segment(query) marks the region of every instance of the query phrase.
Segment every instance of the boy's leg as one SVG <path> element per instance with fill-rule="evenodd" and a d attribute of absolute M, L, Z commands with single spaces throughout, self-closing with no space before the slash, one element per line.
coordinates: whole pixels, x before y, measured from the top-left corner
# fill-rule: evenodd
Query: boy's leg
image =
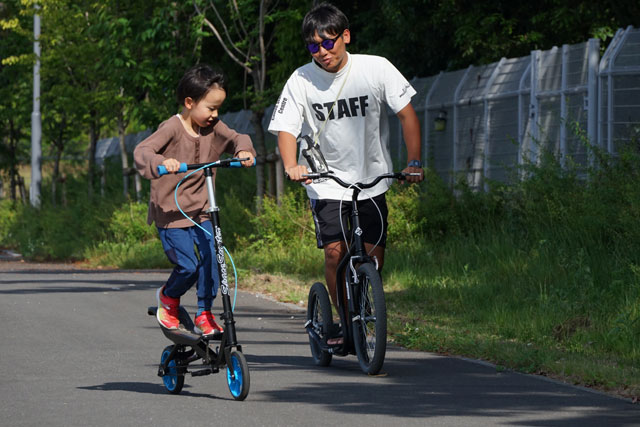
<path fill-rule="evenodd" d="M 193 248 L 193 242 L 188 229 L 166 229 L 158 228 L 161 241 L 166 254 L 168 258 L 175 266 L 170 276 L 165 285 L 158 289 L 157 294 L 158 305 L 157 318 L 160 324 L 166 328 L 171 329 L 177 329 L 179 326 L 178 314 L 179 310 L 180 298 L 192 285 L 195 280 L 195 274 L 197 274 L 195 259 L 195 254 Z"/>
<path fill-rule="evenodd" d="M 206 221 L 200 225 L 210 233 L 208 233 L 197 227 L 193 228 L 194 238 L 199 251 L 200 261 L 198 266 L 197 295 L 197 300 L 198 310 L 193 321 L 205 336 L 223 332 L 223 328 L 216 322 L 215 317 L 211 312 L 213 301 L 217 295 L 219 279 L 218 274 L 218 269 L 214 250 L 212 225 L 210 221 Z"/>
<path fill-rule="evenodd" d="M 169 297 L 174 298 L 179 298 L 187 292 L 196 281 L 198 273 L 198 261 L 194 249 L 194 241 L 192 236 L 191 227 L 186 228 L 164 229 L 158 229 L 163 248 L 170 262 L 174 264 L 174 268 L 164 287 L 164 294 Z"/>
<path fill-rule="evenodd" d="M 214 252 L 213 233 L 212 225 L 210 221 L 206 221 L 199 225 L 212 234 L 208 234 L 198 227 L 193 227 L 194 239 L 198 248 L 200 259 L 198 266 L 197 295 L 198 301 L 198 315 L 203 311 L 210 311 L 212 307 L 213 301 L 217 295 L 219 283 L 218 270 L 216 259 Z"/>

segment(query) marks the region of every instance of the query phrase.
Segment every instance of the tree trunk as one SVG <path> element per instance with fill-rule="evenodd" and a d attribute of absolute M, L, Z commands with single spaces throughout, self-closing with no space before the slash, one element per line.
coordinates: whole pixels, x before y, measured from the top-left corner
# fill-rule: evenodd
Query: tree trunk
<path fill-rule="evenodd" d="M 257 212 L 261 212 L 262 202 L 265 192 L 265 173 L 264 168 L 266 164 L 266 147 L 263 127 L 262 124 L 262 119 L 264 115 L 264 110 L 252 111 L 251 122 L 255 131 L 255 148 L 257 153 L 256 172 L 256 204 Z"/>
<path fill-rule="evenodd" d="M 129 166 L 128 157 L 126 149 L 125 138 L 125 132 L 126 126 L 125 121 L 123 117 L 123 113 L 121 111 L 118 116 L 118 122 L 119 144 L 121 159 L 122 170 L 123 186 L 123 195 L 126 200 L 129 192 Z"/>
<path fill-rule="evenodd" d="M 280 206 L 284 192 L 284 170 L 281 157 L 279 153 L 278 147 L 276 144 L 275 153 L 276 157 L 275 166 L 276 190 L 276 197 L 277 205 Z"/>
<path fill-rule="evenodd" d="M 56 152 L 54 164 L 54 168 L 52 176 L 51 185 L 51 196 L 52 206 L 56 207 L 57 199 L 57 185 L 59 181 L 60 171 L 60 163 L 62 155 L 62 149 L 56 144 Z"/>
<path fill-rule="evenodd" d="M 21 199 L 22 202 L 25 203 L 27 199 L 26 190 L 24 182 L 24 178 L 22 176 L 18 176 L 17 180 L 18 182 L 19 191 Z"/>
<path fill-rule="evenodd" d="M 142 196 L 142 184 L 140 174 L 136 172 L 138 171 L 132 170 L 131 173 L 133 173 L 134 179 L 135 192 L 136 196 L 136 201 L 140 203 Z"/>
<path fill-rule="evenodd" d="M 275 162 L 273 156 L 269 155 L 269 160 L 267 164 L 268 172 L 268 190 L 267 195 L 271 198 L 275 197 L 276 189 L 276 182 L 275 184 L 276 179 Z"/>
<path fill-rule="evenodd" d="M 9 157 L 10 191 L 10 198 L 14 203 L 17 199 L 16 189 L 19 184 L 19 176 L 17 168 L 17 145 L 18 137 L 16 128 L 14 126 L 13 120 L 8 119 L 9 134 L 7 142 Z"/>
<path fill-rule="evenodd" d="M 16 188 L 18 184 L 17 178 L 17 174 L 13 165 L 11 166 L 10 177 L 10 198 L 14 203 L 17 199 Z"/>
<path fill-rule="evenodd" d="M 98 133 L 98 125 L 96 121 L 92 120 L 90 124 L 90 142 L 88 164 L 88 196 L 90 200 L 93 198 L 94 191 L 95 171 L 96 167 L 95 163 L 95 159 L 97 147 Z M 95 111 L 91 112 L 92 117 L 95 117 Z"/>

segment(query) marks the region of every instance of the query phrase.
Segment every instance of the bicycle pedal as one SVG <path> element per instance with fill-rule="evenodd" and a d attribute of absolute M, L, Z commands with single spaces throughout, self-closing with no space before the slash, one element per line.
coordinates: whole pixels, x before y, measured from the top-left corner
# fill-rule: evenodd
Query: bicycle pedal
<path fill-rule="evenodd" d="M 206 369 L 195 371 L 190 372 L 190 373 L 192 377 L 199 376 L 203 376 L 208 375 L 212 373 L 212 369 L 208 368 Z"/>

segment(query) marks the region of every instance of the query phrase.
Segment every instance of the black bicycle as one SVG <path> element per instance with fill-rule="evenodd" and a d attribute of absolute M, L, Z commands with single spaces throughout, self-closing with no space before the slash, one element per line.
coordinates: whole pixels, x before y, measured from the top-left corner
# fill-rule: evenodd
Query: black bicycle
<path fill-rule="evenodd" d="M 347 252 L 338 265 L 336 276 L 336 282 L 339 324 L 334 324 L 330 299 L 325 284 L 318 282 L 313 284 L 309 293 L 305 327 L 308 332 L 312 356 L 317 366 L 329 366 L 333 355 L 342 356 L 356 353 L 362 371 L 370 375 L 377 375 L 383 366 L 386 351 L 387 331 L 387 319 L 386 306 L 382 280 L 378 270 L 378 259 L 367 254 L 362 236 L 356 198 L 362 191 L 373 187 L 384 179 L 404 180 L 408 176 L 419 176 L 419 173 L 409 173 L 398 172 L 382 174 L 369 183 L 347 184 L 330 171 L 302 175 L 311 179 L 332 179 L 344 188 L 353 189 L 350 239 Z M 336 341 L 329 345 L 328 341 Z"/>
<path fill-rule="evenodd" d="M 180 305 L 179 310 L 180 327 L 176 329 L 161 328 L 165 336 L 175 344 L 168 346 L 162 351 L 158 374 L 163 380 L 164 385 L 168 392 L 174 394 L 180 393 L 183 387 L 186 373 L 192 376 L 201 376 L 219 372 L 221 368 L 226 367 L 228 387 L 234 399 L 243 401 L 249 393 L 250 377 L 248 365 L 241 346 L 237 341 L 232 302 L 229 293 L 224 249 L 219 218 L 219 209 L 215 200 L 212 168 L 221 167 L 241 167 L 241 162 L 248 159 L 231 158 L 207 164 L 188 164 L 182 163 L 178 172 L 202 169 L 204 172 L 210 207 L 208 211 L 213 228 L 214 252 L 216 256 L 223 307 L 221 318 L 224 322 L 224 332 L 208 336 L 204 336 L 197 330 L 186 309 Z M 148 307 L 148 314 L 156 316 L 157 306 Z M 168 173 L 162 165 L 157 168 L 160 175 Z M 195 366 L 191 363 L 202 361 Z M 211 341 L 216 341 L 215 348 Z"/>

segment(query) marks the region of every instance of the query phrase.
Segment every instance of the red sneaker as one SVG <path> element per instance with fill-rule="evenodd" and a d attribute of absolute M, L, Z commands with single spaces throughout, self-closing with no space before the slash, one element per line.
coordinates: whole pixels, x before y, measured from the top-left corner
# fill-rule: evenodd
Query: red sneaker
<path fill-rule="evenodd" d="M 195 317 L 195 326 L 205 335 L 211 335 L 223 332 L 223 328 L 216 323 L 215 316 L 209 311 L 203 311 L 200 315 Z"/>
<path fill-rule="evenodd" d="M 180 300 L 179 298 L 171 298 L 163 294 L 164 286 L 157 290 L 157 299 L 158 303 L 157 318 L 158 322 L 164 327 L 168 329 L 178 329 L 179 325 L 179 321 L 178 316 Z"/>

